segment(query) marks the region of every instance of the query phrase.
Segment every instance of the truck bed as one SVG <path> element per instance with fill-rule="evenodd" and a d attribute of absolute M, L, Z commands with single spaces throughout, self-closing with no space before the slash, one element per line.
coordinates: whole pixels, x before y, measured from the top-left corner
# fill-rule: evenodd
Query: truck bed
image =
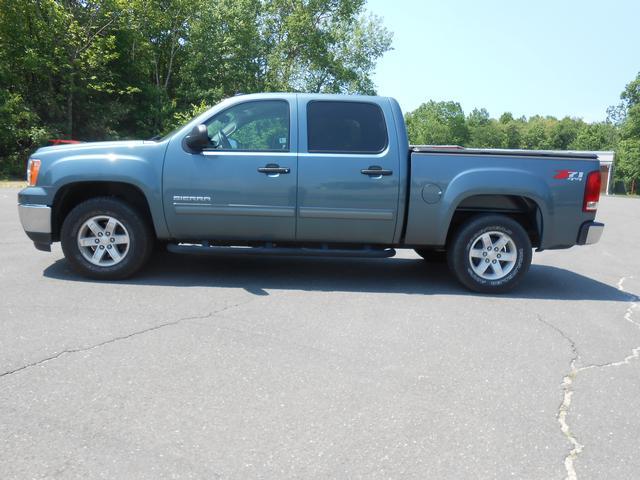
<path fill-rule="evenodd" d="M 486 195 L 506 197 L 511 201 L 521 202 L 535 212 L 537 228 L 541 233 L 537 247 L 542 249 L 565 248 L 576 244 L 578 232 L 583 223 L 594 220 L 595 213 L 581 210 L 587 174 L 600 169 L 597 155 L 581 152 L 496 149 L 471 149 L 454 146 L 410 146 L 410 175 L 408 213 L 404 241 L 411 245 L 430 245 L 438 247 L 446 244 L 448 228 L 458 208 L 473 210 L 473 206 L 482 206 L 488 201 Z"/>

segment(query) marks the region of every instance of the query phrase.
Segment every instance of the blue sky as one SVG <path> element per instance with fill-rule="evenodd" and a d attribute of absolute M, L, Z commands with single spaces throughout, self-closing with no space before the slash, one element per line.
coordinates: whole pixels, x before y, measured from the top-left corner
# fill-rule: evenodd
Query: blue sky
<path fill-rule="evenodd" d="M 379 61 L 374 78 L 380 95 L 392 96 L 398 99 L 404 111 L 412 110 L 429 99 L 458 101 L 467 113 L 475 107 L 485 107 L 494 118 L 507 110 L 516 116 L 536 114 L 579 117 L 589 121 L 605 120 L 607 106 L 619 103 L 619 94 L 640 70 L 640 1 L 636 0 L 537 0 L 533 1 L 515 0 L 368 0 L 368 10 L 382 17 L 384 23 L 394 34 L 393 49 Z"/>

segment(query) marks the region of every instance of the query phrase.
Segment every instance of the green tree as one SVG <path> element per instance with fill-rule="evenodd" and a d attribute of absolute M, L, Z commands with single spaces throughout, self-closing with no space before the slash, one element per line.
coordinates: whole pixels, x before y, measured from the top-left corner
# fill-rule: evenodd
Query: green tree
<path fill-rule="evenodd" d="M 26 159 L 21 153 L 30 150 L 42 143 L 49 133 L 45 128 L 40 126 L 40 120 L 37 114 L 30 110 L 20 95 L 0 90 L 0 176 L 9 175 L 16 176 L 24 174 L 26 167 Z"/>
<path fill-rule="evenodd" d="M 467 117 L 467 122 L 470 134 L 468 145 L 472 147 L 482 148 L 497 147 L 502 147 L 506 142 L 506 137 L 504 129 L 498 121 L 491 119 L 487 110 L 483 108 L 481 109 L 474 109 Z"/>
<path fill-rule="evenodd" d="M 286 90 L 337 93 L 362 93 L 369 94 L 374 92 L 371 76 L 376 61 L 391 47 L 391 34 L 381 23 L 379 18 L 364 14 L 365 0 L 261 0 L 260 26 L 265 52 L 261 62 L 265 85 L 268 90 Z"/>
<path fill-rule="evenodd" d="M 429 101 L 423 104 L 414 111 L 406 114 L 405 118 L 410 142 L 416 144 L 441 145 L 466 145 L 469 139 L 469 130 L 464 113 L 459 103 L 450 101 L 444 102 Z"/>
<path fill-rule="evenodd" d="M 551 125 L 558 120 L 552 117 L 544 117 L 537 115 L 530 118 L 526 123 L 523 130 L 522 141 L 522 148 L 531 149 L 551 149 L 551 142 L 549 141 Z"/>
<path fill-rule="evenodd" d="M 610 122 L 596 122 L 598 123 L 587 124 L 583 125 L 572 144 L 570 148 L 576 150 L 588 150 L 592 151 L 605 150 L 613 150 L 617 143 L 618 131 L 615 125 Z"/>
<path fill-rule="evenodd" d="M 237 93 L 260 91 L 263 87 L 261 75 L 261 58 L 264 54 L 264 46 L 260 39 L 260 0 L 220 0 L 215 2 L 204 2 L 193 19 L 189 34 L 189 42 L 185 44 L 184 57 L 180 78 L 179 90 L 180 104 L 204 102 L 213 105 L 223 98 Z"/>
<path fill-rule="evenodd" d="M 629 183 L 631 192 L 635 193 L 637 188 L 637 184 L 640 177 L 640 72 L 634 80 L 627 84 L 621 95 L 622 101 L 617 110 L 619 114 L 618 118 L 620 129 L 620 137 L 619 148 L 617 158 L 617 174 Z"/>
<path fill-rule="evenodd" d="M 617 166 L 622 177 L 629 182 L 631 193 L 637 193 L 638 181 L 640 178 L 640 139 L 634 138 L 630 138 L 619 141 L 618 160 Z"/>
<path fill-rule="evenodd" d="M 555 120 L 550 122 L 549 129 L 549 141 L 548 143 L 552 149 L 563 150 L 571 149 L 581 129 L 585 127 L 585 124 L 582 120 L 566 117 L 559 121 Z"/>
<path fill-rule="evenodd" d="M 167 131 L 203 104 L 212 104 L 229 95 L 273 90 L 357 93 L 374 93 L 372 73 L 377 60 L 390 48 L 391 36 L 378 19 L 365 13 L 365 0 L 0 0 L 0 126 L 0 175 L 21 173 L 28 153 L 49 136 L 94 140 L 152 136 Z"/>

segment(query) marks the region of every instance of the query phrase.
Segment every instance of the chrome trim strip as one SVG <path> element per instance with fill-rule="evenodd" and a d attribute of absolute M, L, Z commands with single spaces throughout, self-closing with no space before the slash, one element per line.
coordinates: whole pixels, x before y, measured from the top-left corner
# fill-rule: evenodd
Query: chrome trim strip
<path fill-rule="evenodd" d="M 302 218 L 340 219 L 378 220 L 394 220 L 394 210 L 364 209 L 354 209 L 332 208 L 306 207 L 301 207 L 299 210 L 299 216 Z"/>
<path fill-rule="evenodd" d="M 18 204 L 18 212 L 22 226 L 25 232 L 40 233 L 51 233 L 51 208 L 45 205 L 29 204 Z"/>
<path fill-rule="evenodd" d="M 268 206 L 250 205 L 196 205 L 174 204 L 175 214 L 210 215 L 237 216 L 257 216 L 280 217 L 295 217 L 295 207 Z"/>
<path fill-rule="evenodd" d="M 292 151 L 272 150 L 259 151 L 231 150 L 205 149 L 200 153 L 204 156 L 210 156 L 214 157 L 218 156 L 223 157 L 227 156 L 232 157 L 236 156 L 247 157 L 268 157 L 272 156 L 283 157 L 290 157 L 294 160 L 297 156 L 297 153 Z"/>

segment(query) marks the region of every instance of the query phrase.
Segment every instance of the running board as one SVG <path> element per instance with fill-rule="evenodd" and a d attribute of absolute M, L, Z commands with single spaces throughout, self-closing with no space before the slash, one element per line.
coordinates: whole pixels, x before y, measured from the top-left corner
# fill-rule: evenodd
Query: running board
<path fill-rule="evenodd" d="M 394 248 L 376 249 L 372 248 L 354 249 L 307 248 L 279 247 L 241 247 L 219 246 L 210 246 L 206 244 L 168 244 L 167 249 L 170 253 L 209 255 L 269 255 L 292 256 L 333 257 L 387 258 L 395 256 L 396 252 Z"/>

